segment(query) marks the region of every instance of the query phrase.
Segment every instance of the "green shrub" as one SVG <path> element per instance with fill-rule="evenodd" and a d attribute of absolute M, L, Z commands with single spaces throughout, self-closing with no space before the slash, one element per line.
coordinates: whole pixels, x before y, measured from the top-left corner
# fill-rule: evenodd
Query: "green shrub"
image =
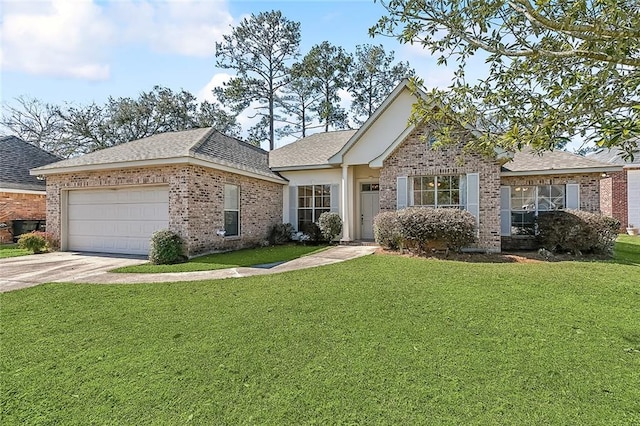
<path fill-rule="evenodd" d="M 544 248 L 553 252 L 568 251 L 578 254 L 583 253 L 595 253 L 612 254 L 614 245 L 619 232 L 620 222 L 613 218 L 599 214 L 576 210 L 543 212 L 536 218 L 537 236 L 539 244 Z"/>
<path fill-rule="evenodd" d="M 152 264 L 172 264 L 184 262 L 186 258 L 183 253 L 183 242 L 179 235 L 169 230 L 161 230 L 155 232 L 152 236 L 150 246 L 149 255 L 149 259 Z"/>
<path fill-rule="evenodd" d="M 301 240 L 312 243 L 318 243 L 324 241 L 322 233 L 319 227 L 316 223 L 305 223 L 302 228 L 303 236 Z"/>
<path fill-rule="evenodd" d="M 285 244 L 291 241 L 291 237 L 294 232 L 294 227 L 289 223 L 284 224 L 275 224 L 271 226 L 269 230 L 267 239 L 271 245 L 276 245 Z"/>
<path fill-rule="evenodd" d="M 23 234 L 19 237 L 18 242 L 18 246 L 21 248 L 26 249 L 31 251 L 35 254 L 40 253 L 46 251 L 47 245 L 47 236 L 45 232 L 32 231 L 32 232 Z"/>
<path fill-rule="evenodd" d="M 388 249 L 395 250 L 399 249 L 401 246 L 403 238 L 400 225 L 398 219 L 398 212 L 394 211 L 386 211 L 378 214 L 374 219 L 373 229 L 374 231 L 374 240 L 383 247 Z"/>
<path fill-rule="evenodd" d="M 467 211 L 457 209 L 437 208 L 408 208 L 398 212 L 398 220 L 404 246 L 415 249 L 419 252 L 426 250 L 433 243 L 443 244 L 448 249 L 458 251 L 476 240 L 475 228 L 476 218 Z"/>
<path fill-rule="evenodd" d="M 338 214 L 334 212 L 325 212 L 320 215 L 317 223 L 321 233 L 324 240 L 328 241 L 332 241 L 341 234 L 343 226 L 342 220 Z"/>

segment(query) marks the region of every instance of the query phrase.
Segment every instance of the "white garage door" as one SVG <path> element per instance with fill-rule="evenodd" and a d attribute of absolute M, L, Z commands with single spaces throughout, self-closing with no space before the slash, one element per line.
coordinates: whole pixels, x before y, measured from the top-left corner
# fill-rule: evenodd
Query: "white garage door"
<path fill-rule="evenodd" d="M 68 250 L 113 253 L 136 254 L 148 254 L 150 236 L 157 230 L 168 228 L 168 187 L 138 187 L 126 189 L 108 189 L 68 191 L 68 223 L 67 242 Z"/>
<path fill-rule="evenodd" d="M 628 170 L 628 223 L 636 226 L 640 226 L 640 170 L 632 169 L 634 170 Z"/>

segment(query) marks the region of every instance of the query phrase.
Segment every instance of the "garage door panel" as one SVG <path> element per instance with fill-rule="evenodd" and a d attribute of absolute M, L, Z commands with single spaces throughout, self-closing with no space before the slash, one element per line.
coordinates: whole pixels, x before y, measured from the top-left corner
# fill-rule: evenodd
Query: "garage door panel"
<path fill-rule="evenodd" d="M 136 254 L 148 254 L 150 236 L 157 230 L 167 228 L 169 220 L 168 209 L 168 189 L 164 187 L 70 191 L 68 199 L 68 246 L 70 250 Z"/>
<path fill-rule="evenodd" d="M 640 170 L 627 170 L 628 186 L 627 190 L 628 196 L 628 223 L 636 225 L 640 224 Z"/>

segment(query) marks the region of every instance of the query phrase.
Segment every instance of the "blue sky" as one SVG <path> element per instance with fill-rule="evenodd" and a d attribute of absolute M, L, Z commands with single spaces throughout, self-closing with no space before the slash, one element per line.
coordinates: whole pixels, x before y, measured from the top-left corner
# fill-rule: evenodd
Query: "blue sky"
<path fill-rule="evenodd" d="M 387 50 L 394 50 L 397 60 L 407 60 L 429 87 L 445 87 L 450 84 L 454 70 L 436 66 L 435 59 L 418 46 L 404 45 L 389 37 L 369 38 L 368 29 L 386 12 L 382 5 L 371 0 L 331 1 L 295 1 L 175 0 L 164 1 L 142 0 L 2 0 L 1 97 L 3 102 L 10 102 L 18 96 L 29 96 L 54 104 L 71 103 L 75 104 L 102 103 L 109 97 L 136 97 L 142 91 L 150 91 L 156 84 L 176 90 L 185 89 L 203 99 L 210 96 L 210 89 L 224 81 L 230 71 L 215 68 L 214 44 L 245 16 L 263 11 L 281 10 L 287 18 L 301 23 L 301 54 L 306 53 L 312 46 L 326 40 L 353 53 L 357 44 L 384 44 Z M 481 77 L 482 65 L 473 69 Z"/>

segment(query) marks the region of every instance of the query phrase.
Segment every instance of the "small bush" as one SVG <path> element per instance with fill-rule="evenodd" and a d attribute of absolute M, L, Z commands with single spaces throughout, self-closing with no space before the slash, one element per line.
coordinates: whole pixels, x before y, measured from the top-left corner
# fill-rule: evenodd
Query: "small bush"
<path fill-rule="evenodd" d="M 332 241 L 341 234 L 343 226 L 342 220 L 338 214 L 333 212 L 323 212 L 318 219 L 318 226 L 322 235 L 323 239 L 327 241 Z"/>
<path fill-rule="evenodd" d="M 540 245 L 551 252 L 569 251 L 575 254 L 586 253 L 596 253 L 611 254 L 619 231 L 620 222 L 613 218 L 594 213 L 575 210 L 543 212 L 536 218 L 536 225 L 538 233 L 537 238 Z"/>
<path fill-rule="evenodd" d="M 186 258 L 183 253 L 183 242 L 179 235 L 172 231 L 168 230 L 161 230 L 155 232 L 152 236 L 150 246 L 149 255 L 149 259 L 152 264 L 172 264 L 184 262 Z"/>
<path fill-rule="evenodd" d="M 395 250 L 399 249 L 401 246 L 403 237 L 398 219 L 398 213 L 395 211 L 380 212 L 374 219 L 373 229 L 374 231 L 374 240 L 383 247 L 388 249 Z"/>
<path fill-rule="evenodd" d="M 278 245 L 285 244 L 291 241 L 292 235 L 295 231 L 293 227 L 290 223 L 282 224 L 278 223 L 271 226 L 268 232 L 267 241 L 272 245 Z"/>
<path fill-rule="evenodd" d="M 41 253 L 47 250 L 48 246 L 48 240 L 53 241 L 50 235 L 44 232 L 34 231 L 29 233 L 23 234 L 19 237 L 18 242 L 18 247 L 32 251 L 34 254 Z"/>
<path fill-rule="evenodd" d="M 303 236 L 300 240 L 316 244 L 317 243 L 324 241 L 322 233 L 319 227 L 316 223 L 305 223 L 302 228 Z"/>
<path fill-rule="evenodd" d="M 475 241 L 475 217 L 467 211 L 455 209 L 439 208 L 410 208 L 398 212 L 398 219 L 405 246 L 414 247 L 420 252 L 425 250 L 433 243 L 444 244 L 448 249 L 457 251 Z"/>

